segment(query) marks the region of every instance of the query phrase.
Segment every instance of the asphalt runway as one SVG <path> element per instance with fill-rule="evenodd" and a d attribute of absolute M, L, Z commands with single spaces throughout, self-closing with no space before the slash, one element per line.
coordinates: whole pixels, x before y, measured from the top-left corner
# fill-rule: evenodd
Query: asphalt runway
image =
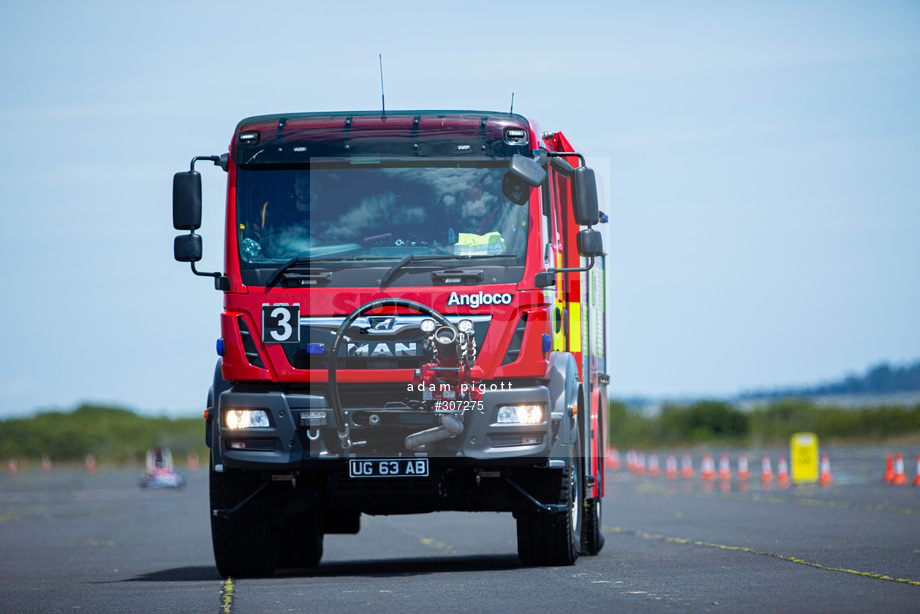
<path fill-rule="evenodd" d="M 140 489 L 138 469 L 102 469 L 92 476 L 78 469 L 55 469 L 48 475 L 36 467 L 0 477 L 0 612 L 535 612 L 617 611 L 624 612 L 920 612 L 920 488 L 880 484 L 886 448 L 828 448 L 835 477 L 832 487 L 762 485 L 758 479 L 760 451 L 748 454 L 754 479 L 705 482 L 698 476 L 701 453 L 694 453 L 695 477 L 676 480 L 621 470 L 608 473 L 604 512 L 606 547 L 597 557 L 582 557 L 572 567 L 526 568 L 517 561 L 514 522 L 510 515 L 448 513 L 397 517 L 363 517 L 360 535 L 326 536 L 324 562 L 313 570 L 284 571 L 269 579 L 223 580 L 213 566 L 208 519 L 206 470 L 183 471 L 188 486 L 180 491 Z M 905 457 L 915 461 L 917 449 L 904 449 Z M 729 451 L 734 469 L 737 451 Z"/>

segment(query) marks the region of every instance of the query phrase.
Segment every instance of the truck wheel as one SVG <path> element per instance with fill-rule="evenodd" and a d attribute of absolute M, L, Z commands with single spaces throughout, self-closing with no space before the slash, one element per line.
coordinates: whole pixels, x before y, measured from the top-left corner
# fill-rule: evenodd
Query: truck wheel
<path fill-rule="evenodd" d="M 537 566 L 557 566 L 574 564 L 579 554 L 582 515 L 581 477 L 576 460 L 570 467 L 563 470 L 546 470 L 548 475 L 537 483 L 543 487 L 537 486 L 532 493 L 540 502 L 566 504 L 566 511 L 549 513 L 540 510 L 528 503 L 517 514 L 517 527 L 518 555 L 524 565 Z"/>
<path fill-rule="evenodd" d="M 213 511 L 217 509 L 231 509 L 255 491 L 261 484 L 258 474 L 234 471 L 216 472 L 211 462 L 210 467 L 210 497 L 212 541 L 216 565 L 219 573 L 224 577 L 265 577 L 274 573 L 278 560 L 278 548 L 272 534 L 270 510 L 262 493 L 228 517 L 215 517 Z"/>
<path fill-rule="evenodd" d="M 599 496 L 598 498 L 584 501 L 583 530 L 581 544 L 582 548 L 581 553 L 587 555 L 595 555 L 599 553 L 605 544 L 605 539 L 602 528 L 602 500 Z"/>
<path fill-rule="evenodd" d="M 279 568 L 304 568 L 318 566 L 323 553 L 323 541 L 324 535 L 319 520 L 319 515 L 314 512 L 310 512 L 305 515 L 289 518 L 281 528 L 279 535 Z"/>

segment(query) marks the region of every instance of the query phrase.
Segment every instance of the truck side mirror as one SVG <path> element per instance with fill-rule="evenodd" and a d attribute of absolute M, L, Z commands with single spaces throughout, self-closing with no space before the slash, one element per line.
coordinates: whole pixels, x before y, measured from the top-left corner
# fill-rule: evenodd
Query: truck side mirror
<path fill-rule="evenodd" d="M 548 173 L 534 160 L 515 153 L 509 162 L 509 169 L 503 177 L 502 188 L 503 194 L 515 204 L 522 205 L 526 203 L 529 197 L 529 188 L 538 187 L 545 181 Z"/>
<path fill-rule="evenodd" d="M 174 245 L 174 256 L 176 261 L 193 263 L 202 260 L 202 240 L 200 235 L 192 234 L 175 236 Z"/>
<path fill-rule="evenodd" d="M 536 274 L 534 282 L 535 287 L 540 288 L 544 288 L 556 285 L 555 272 L 549 271 L 551 272 L 541 272 Z"/>
<path fill-rule="evenodd" d="M 601 233 L 588 227 L 578 232 L 576 236 L 576 244 L 579 255 L 590 260 L 584 267 L 570 268 L 552 268 L 534 275 L 534 285 L 538 288 L 543 288 L 555 285 L 555 273 L 571 273 L 588 271 L 592 269 L 595 263 L 595 258 L 604 255 L 603 246 L 603 241 Z"/>
<path fill-rule="evenodd" d="M 590 229 L 583 229 L 577 233 L 576 237 L 577 251 L 582 257 L 591 258 L 604 255 L 603 241 L 601 233 L 596 230 Z"/>
<path fill-rule="evenodd" d="M 599 220 L 599 212 L 596 179 L 593 169 L 583 166 L 574 169 L 573 174 L 574 201 L 573 212 L 575 221 L 578 225 L 589 226 L 597 224 Z"/>
<path fill-rule="evenodd" d="M 173 218 L 174 228 L 178 230 L 188 230 L 193 231 L 201 227 L 202 207 L 202 192 L 200 175 L 197 171 L 175 173 L 173 184 Z"/>

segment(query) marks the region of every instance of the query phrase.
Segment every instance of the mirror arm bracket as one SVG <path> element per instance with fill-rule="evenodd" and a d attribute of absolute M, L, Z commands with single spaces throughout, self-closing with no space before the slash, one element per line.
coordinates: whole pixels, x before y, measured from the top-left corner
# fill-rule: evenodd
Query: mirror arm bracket
<path fill-rule="evenodd" d="M 214 278 L 215 289 L 222 291 L 230 291 L 230 281 L 228 277 L 224 276 L 219 272 L 206 272 L 197 270 L 195 261 L 190 262 L 191 270 L 196 276 L 209 277 Z M 195 234 L 193 231 L 189 234 Z"/>
<path fill-rule="evenodd" d="M 534 282 L 535 286 L 540 287 L 546 287 L 551 285 L 555 285 L 555 274 L 560 273 L 568 273 L 585 272 L 593 268 L 595 261 L 595 257 L 593 256 L 588 257 L 588 262 L 585 267 L 575 268 L 551 268 L 543 273 L 538 273 L 535 275 Z M 548 281 L 552 281 L 552 283 L 541 283 L 540 279 Z"/>
<path fill-rule="evenodd" d="M 221 155 L 203 156 L 196 156 L 192 158 L 190 166 L 190 171 L 194 171 L 196 162 L 200 160 L 209 161 L 213 162 L 214 165 L 222 168 L 222 170 L 227 171 L 229 159 L 229 154 L 226 153 Z"/>
<path fill-rule="evenodd" d="M 540 152 L 541 157 L 554 158 L 577 157 L 580 161 L 582 166 L 587 166 L 586 160 L 583 154 L 576 152 L 566 152 L 542 150 Z M 574 168 L 566 168 L 560 165 L 556 167 L 558 171 L 568 178 Z M 559 162 L 565 163 L 564 159 Z"/>
<path fill-rule="evenodd" d="M 191 262 L 191 269 L 194 274 L 198 276 L 214 278 L 215 289 L 222 291 L 230 291 L 230 281 L 228 277 L 224 276 L 219 272 L 205 272 L 196 270 L 195 262 Z"/>
<path fill-rule="evenodd" d="M 595 261 L 595 256 L 588 257 L 588 262 L 586 266 L 579 268 L 571 268 L 549 269 L 548 268 L 547 273 L 564 273 L 581 272 L 585 272 L 589 270 L 594 267 Z"/>

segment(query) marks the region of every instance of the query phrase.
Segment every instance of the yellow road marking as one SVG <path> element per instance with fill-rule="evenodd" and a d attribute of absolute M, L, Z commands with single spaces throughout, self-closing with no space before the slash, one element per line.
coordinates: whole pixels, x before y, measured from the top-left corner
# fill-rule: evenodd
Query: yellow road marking
<path fill-rule="evenodd" d="M 222 588 L 221 595 L 221 603 L 220 607 L 222 614 L 230 614 L 232 606 L 232 602 L 234 591 L 234 585 L 232 579 L 228 577 Z"/>
<path fill-rule="evenodd" d="M 731 551 L 735 551 L 771 557 L 786 561 L 830 571 L 840 572 L 883 580 L 920 586 L 920 581 L 892 577 L 880 574 L 849 569 L 827 566 L 807 561 L 794 557 L 790 557 L 739 546 L 731 546 L 691 540 L 684 538 L 670 537 L 652 534 L 640 531 L 632 531 L 617 527 L 610 527 L 604 526 L 602 530 L 606 533 L 616 533 L 635 536 L 644 539 L 699 546 Z"/>

